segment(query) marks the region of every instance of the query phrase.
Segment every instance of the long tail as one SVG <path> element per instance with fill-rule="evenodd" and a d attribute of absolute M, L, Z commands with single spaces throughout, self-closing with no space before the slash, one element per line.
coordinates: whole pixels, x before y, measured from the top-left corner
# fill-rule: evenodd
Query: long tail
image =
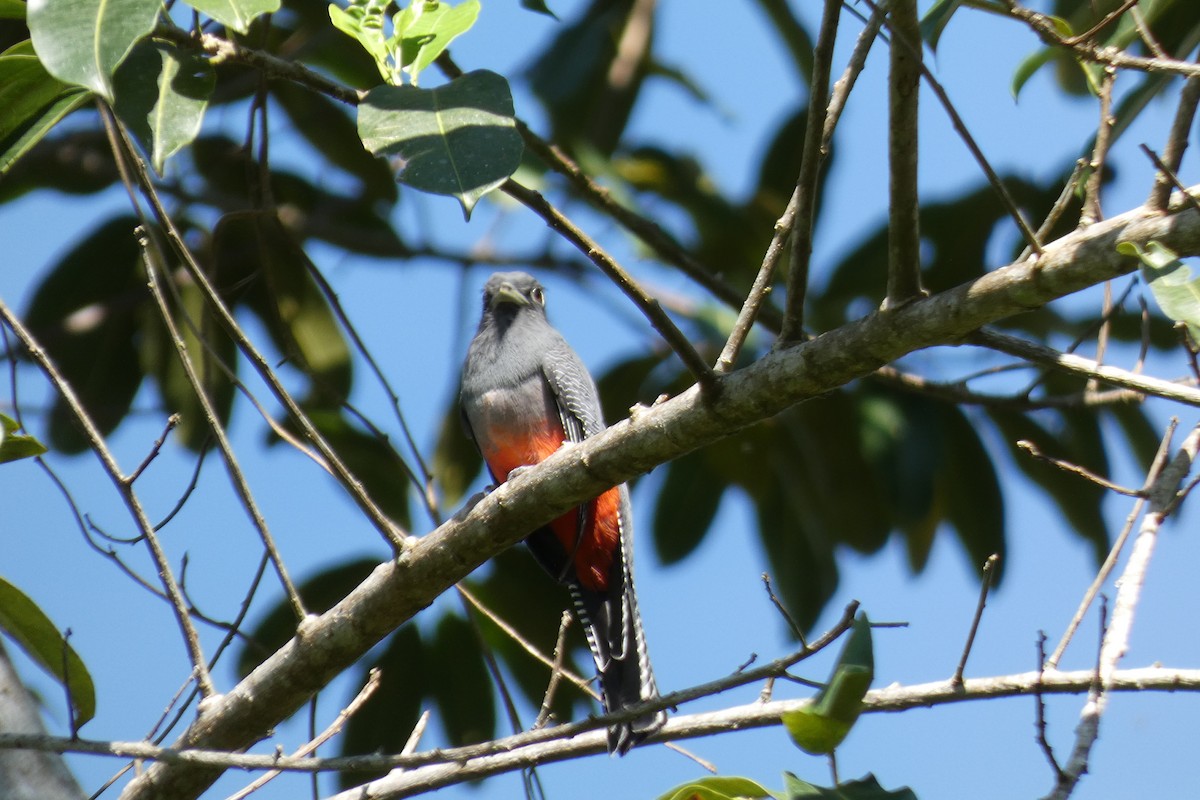
<path fill-rule="evenodd" d="M 630 513 L 627 488 L 621 486 L 621 554 L 614 562 L 607 591 L 600 593 L 575 585 L 570 585 L 577 612 L 582 619 L 600 679 L 604 708 L 611 713 L 659 697 L 658 691 L 649 659 L 633 581 Z M 666 712 L 660 710 L 610 727 L 608 731 L 608 750 L 621 755 L 662 727 L 666 720 Z"/>

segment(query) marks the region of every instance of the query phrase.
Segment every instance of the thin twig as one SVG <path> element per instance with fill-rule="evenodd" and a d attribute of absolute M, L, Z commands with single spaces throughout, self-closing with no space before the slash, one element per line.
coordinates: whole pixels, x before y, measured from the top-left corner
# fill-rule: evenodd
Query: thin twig
<path fill-rule="evenodd" d="M 154 443 L 149 453 L 142 462 L 126 479 L 127 483 L 133 484 L 160 452 L 170 433 L 180 422 L 181 418 L 179 414 L 175 413 L 169 416 L 165 425 L 163 432 L 160 436 Z"/>
<path fill-rule="evenodd" d="M 770 577 L 768 573 L 762 572 L 761 578 L 769 598 L 786 622 L 791 630 L 803 647 L 807 647 L 806 638 L 802 628 L 783 604 L 774 591 Z"/>
<path fill-rule="evenodd" d="M 985 607 L 995 568 L 1000 558 L 999 554 L 993 554 L 986 559 L 982 569 L 980 591 L 977 604 L 962 654 L 951 681 L 953 685 L 962 686 L 965 667 L 972 648 Z"/>
<path fill-rule="evenodd" d="M 1137 499 L 1126 519 L 1123 528 L 1116 538 L 1106 558 L 1083 597 L 1081 602 L 1054 651 L 1046 662 L 1046 669 L 1056 669 L 1067 647 L 1073 638 L 1088 609 L 1108 579 L 1117 562 L 1136 521 L 1140 516 L 1145 503 L 1148 490 L 1154 484 L 1166 463 L 1171 440 L 1178 422 L 1172 419 L 1168 424 L 1141 490 L 1137 494 Z"/>
<path fill-rule="evenodd" d="M 1114 483 L 1081 465 L 1051 456 L 1043 452 L 1036 443 L 1029 440 L 1020 440 L 1016 442 L 1017 447 L 1030 454 L 1034 458 L 1050 464 L 1061 470 L 1078 476 L 1103 488 L 1125 496 L 1138 497 L 1143 495 L 1143 489 L 1131 489 Z"/>
<path fill-rule="evenodd" d="M 378 689 L 381 681 L 381 671 L 377 668 L 372 668 L 368 674 L 367 680 L 362 688 L 351 701 L 322 732 L 300 747 L 291 755 L 292 759 L 306 757 L 338 733 L 349 719 L 353 716 Z M 233 795 L 229 796 L 226 800 L 242 800 L 281 774 L 282 770 L 270 770 Z"/>
<path fill-rule="evenodd" d="M 67 405 L 135 521 L 149 550 L 183 637 L 197 683 L 205 697 L 215 694 L 216 690 L 208 670 L 199 639 L 167 557 L 133 487 L 127 481 L 102 435 L 66 378 L 60 373 L 42 346 L 1 298 L 0 301 L 0 318 L 12 331 Z"/>
<path fill-rule="evenodd" d="M 791 246 L 785 310 L 779 341 L 785 345 L 803 340 L 804 308 L 809 279 L 808 275 L 813 245 L 813 227 L 817 206 L 821 162 L 821 149 L 830 89 L 831 66 L 841 8 L 841 0 L 825 0 L 823 13 L 814 53 L 814 64 L 809 91 L 809 104 L 799 174 L 797 178 L 795 194 L 797 201 L 790 242 Z"/>
<path fill-rule="evenodd" d="M 1179 103 L 1161 157 L 1163 166 L 1156 176 L 1154 185 L 1146 202 L 1148 208 L 1161 211 L 1166 209 L 1173 182 L 1172 174 L 1177 173 L 1188 145 L 1190 131 L 1200 100 L 1200 75 L 1187 78 L 1180 93 Z"/>
<path fill-rule="evenodd" d="M 565 639 L 572 617 L 569 611 L 564 610 L 562 614 L 554 652 L 554 659 L 548 684 L 539 713 L 533 725 L 534 729 L 544 727 L 551 718 L 551 711 L 555 694 L 562 675 L 565 652 Z"/>
<path fill-rule="evenodd" d="M 162 251 L 144 227 L 139 234 L 148 286 L 159 311 L 159 316 L 168 332 L 168 337 L 175 347 L 180 364 L 192 390 L 204 413 L 205 419 L 225 462 L 228 474 L 242 506 L 250 518 L 276 571 L 297 620 L 302 620 L 307 612 L 284 564 L 271 532 L 246 479 L 235 451 L 220 420 L 219 415 L 209 396 L 186 348 L 185 341 L 174 319 L 161 287 L 158 271 L 164 261 Z"/>
<path fill-rule="evenodd" d="M 1111 112 L 1113 91 L 1116 73 L 1113 67 L 1105 67 L 1100 92 L 1100 117 L 1091 159 L 1089 165 L 1090 173 L 1086 182 L 1083 207 L 1079 223 L 1079 227 L 1085 227 L 1103 219 L 1100 196 L 1105 166 L 1114 120 Z"/>
<path fill-rule="evenodd" d="M 924 294 L 921 279 L 920 236 L 918 182 L 918 98 L 923 57 L 916 0 L 894 0 L 889 16 L 891 35 L 889 80 L 889 119 L 888 132 L 889 178 L 888 275 L 884 308 L 894 308 Z"/>
<path fill-rule="evenodd" d="M 1044 631 L 1039 631 L 1037 640 L 1038 660 L 1038 690 L 1035 694 L 1035 724 L 1038 744 L 1056 776 L 1062 776 L 1062 769 L 1059 764 L 1047 737 L 1047 726 L 1045 718 L 1045 701 L 1040 689 L 1040 685 L 1043 678 L 1047 663 L 1045 652 L 1045 646 L 1047 638 Z"/>
<path fill-rule="evenodd" d="M 666 343 L 672 349 L 703 388 L 710 389 L 716 387 L 716 378 L 708 365 L 661 307 L 659 301 L 646 293 L 610 254 L 539 193 L 509 178 L 501 187 L 502 191 L 520 202 L 544 220 L 546 224 L 579 250 L 594 264 L 601 269 L 642 312 Z"/>

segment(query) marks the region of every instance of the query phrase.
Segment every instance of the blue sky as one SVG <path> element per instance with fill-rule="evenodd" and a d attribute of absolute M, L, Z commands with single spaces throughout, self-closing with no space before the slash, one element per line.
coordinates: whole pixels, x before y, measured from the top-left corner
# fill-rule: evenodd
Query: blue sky
<path fill-rule="evenodd" d="M 99 714 L 83 733 L 90 738 L 137 739 L 149 729 L 187 674 L 187 660 L 170 612 L 85 546 L 57 492 L 32 463 L 5 467 L 0 485 L 0 573 L 29 593 L 64 628 L 98 680 Z M 695 3 L 665 2 L 656 31 L 661 52 L 713 95 L 716 111 L 660 81 L 649 85 L 631 123 L 629 138 L 695 150 L 719 185 L 738 194 L 750 188 L 762 146 L 802 94 L 753 4 L 721 4 L 721 14 L 700 14 Z M 652 657 L 664 691 L 726 675 L 753 653 L 766 660 L 791 646 L 758 578 L 765 566 L 748 506 L 732 493 L 699 551 L 676 567 L 660 567 L 643 535 L 637 578 Z M 1025 698 L 864 717 L 838 754 L 843 778 L 873 772 L 888 788 L 908 784 L 925 800 L 1038 796 L 1052 788 L 1052 776 L 1034 740 L 1034 701 Z M 411 428 L 428 449 L 453 389 L 486 269 L 471 271 L 464 286 L 455 269 L 347 257 L 317 248 L 314 255 L 397 388 Z M 1017 26 L 964 12 L 947 29 L 933 65 L 981 146 L 997 167 L 1040 178 L 1056 172 L 1095 127 L 1095 102 L 1062 99 L 1044 74 L 1034 78 L 1016 103 L 1008 90 L 1014 68 L 1038 43 Z M 910 623 L 876 633 L 877 686 L 944 679 L 954 671 L 978 593 L 973 571 L 953 536 L 942 535 L 923 574 L 914 579 L 898 542 L 869 557 L 841 552 L 842 583 L 823 620 L 832 623 L 852 598 L 877 619 Z M 989 603 L 967 676 L 999 675 L 1033 669 L 1038 629 L 1056 641 L 1093 574 L 1088 547 L 1066 529 L 1042 497 L 1006 468 L 1010 484 L 1007 579 Z M 327 477 L 295 453 L 262 448 L 262 422 L 242 408 L 232 429 L 252 485 L 295 578 L 364 554 L 386 557 L 387 548 Z M 1189 785 L 1199 699 L 1190 695 L 1114 697 L 1078 800 L 1172 794 Z M 846 111 L 814 260 L 816 280 L 886 214 L 884 49 L 879 47 Z M 196 495 L 164 537 L 174 559 L 189 553 L 189 586 L 197 603 L 218 618 L 231 616 L 257 560 L 257 540 L 214 459 Z M 1193 512 L 1165 529 L 1124 666 L 1200 664 L 1200 646 L 1189 624 L 1200 610 L 1190 565 L 1200 562 Z M 40 193 L 0 210 L 0 236 L 9 254 L 0 273 L 0 298 L 22 309 L 42 268 L 125 200 L 114 190 L 101 200 Z M 546 279 L 551 317 L 596 373 L 652 342 L 649 326 L 609 309 L 619 296 L 596 277 L 585 292 L 552 276 Z M 701 772 L 693 763 L 659 746 L 619 759 L 596 757 L 539 771 L 551 798 L 650 797 Z M 462 248 L 481 240 L 510 244 L 542 241 L 546 230 L 521 210 L 482 206 L 468 225 L 451 199 L 404 197 L 396 224 Z M 829 782 L 825 762 L 796 751 L 780 728 L 683 743 L 728 774 L 744 774 L 777 789 L 783 769 L 818 783 Z M 557 23 L 494 1 L 454 53 L 461 66 L 513 74 Z M 928 92 L 922 94 L 922 197 L 937 200 L 979 180 L 979 171 Z M 53 459 L 83 509 L 111 533 L 128 531 L 127 515 L 93 458 Z M 191 472 L 188 456 L 168 448 L 138 484 L 156 518 L 172 504 Z M 685 280 L 650 266 L 612 226 L 591 221 L 589 230 L 654 290 L 693 292 Z M 147 394 L 112 443 L 127 470 L 139 461 L 162 428 Z M 1151 166 L 1131 156 L 1104 200 L 1111 214 L 1139 205 L 1150 185 Z M 1048 700 L 1051 739 L 1062 759 L 1069 750 L 1082 697 Z M 1158 147 L 1173 108 L 1160 104 L 1117 145 L 1117 159 L 1143 141 Z M 477 789 L 456 786 L 439 797 L 518 797 L 518 777 L 504 775 Z M 1062 666 L 1086 669 L 1093 661 L 1097 626 L 1092 614 Z M 915 354 L 915 366 L 943 371 L 975 363 L 973 351 Z M 70 763 L 93 791 L 120 763 L 77 756 Z M 390 420 L 383 394 L 361 373 L 355 400 L 378 420 Z M 322 697 L 320 718 L 327 721 L 358 688 L 341 679 Z M 751 702 L 758 686 L 687 706 L 684 712 Z M 648 531 L 654 475 L 633 496 L 639 527 Z M 304 168 L 305 151 L 282 136 L 273 141 L 273 156 Z M 21 403 L 36 410 L 48 397 L 32 374 L 21 382 Z M 834 70 L 839 72 L 860 24 L 847 16 Z M 290 749 L 306 739 L 302 722 L 280 726 L 277 741 Z M 1118 528 L 1130 504 L 1112 496 L 1104 504 L 1111 531 Z M 517 92 L 517 112 L 542 130 L 540 113 L 527 93 Z M 285 778 L 259 797 L 294 797 L 305 781 Z M 54 710 L 61 690 L 20 662 Z M 1190 410 L 1153 404 L 1158 419 L 1178 413 L 1185 429 L 1196 420 Z M 249 779 L 232 774 L 210 796 L 226 796 Z M 1117 479 L 1141 484 L 1129 463 L 1116 458 Z M 830 662 L 822 657 L 801 673 L 823 680 Z M 1177 358 L 1161 367 L 1166 378 L 1185 371 Z M 153 573 L 139 551 L 130 558 L 146 574 Z M 220 686 L 232 685 L 228 667 L 216 675 Z M 560 3 L 554 9 L 569 18 L 576 4 Z M 62 712 L 50 712 L 51 725 L 62 730 Z M 798 688 L 782 687 L 778 696 L 803 696 Z M 998 236 L 996 266 L 1009 242 Z M 817 4 L 801 3 L 810 21 Z M 266 592 L 260 610 L 279 596 Z"/>

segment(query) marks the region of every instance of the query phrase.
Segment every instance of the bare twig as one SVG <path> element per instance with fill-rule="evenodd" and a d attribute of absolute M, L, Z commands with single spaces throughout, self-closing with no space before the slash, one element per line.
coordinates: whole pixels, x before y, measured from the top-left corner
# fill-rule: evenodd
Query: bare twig
<path fill-rule="evenodd" d="M 131 484 L 135 482 L 149 465 L 156 458 L 170 433 L 180 423 L 181 417 L 176 413 L 169 416 L 165 425 L 163 432 L 160 436 L 154 443 L 151 450 L 142 462 L 125 480 Z"/>
<path fill-rule="evenodd" d="M 1073 638 L 1089 607 L 1104 585 L 1115 566 L 1127 540 L 1144 506 L 1149 488 L 1154 484 L 1165 465 L 1171 440 L 1177 425 L 1173 419 L 1168 425 L 1142 487 L 1121 531 L 1115 540 L 1106 558 L 1085 594 L 1081 602 L 1054 651 L 1044 666 L 1049 669 L 1056 669 L 1068 645 Z"/>
<path fill-rule="evenodd" d="M 1047 737 L 1047 726 L 1045 718 L 1045 702 L 1040 689 L 1041 682 L 1047 662 L 1045 652 L 1046 636 L 1044 631 L 1039 631 L 1037 643 L 1038 657 L 1037 661 L 1039 681 L 1038 690 L 1035 694 L 1035 724 L 1038 744 L 1056 776 L 1062 776 L 1062 769 L 1059 764 Z"/>
<path fill-rule="evenodd" d="M 980 591 L 977 604 L 961 657 L 951 680 L 952 684 L 960 686 L 963 684 L 963 674 L 980 624 L 996 566 L 1000 558 L 999 554 L 992 554 L 985 562 L 982 569 Z"/>
<path fill-rule="evenodd" d="M 1036 443 L 1028 440 L 1019 440 L 1015 444 L 1034 458 L 1050 464 L 1061 470 L 1078 476 L 1103 488 L 1125 496 L 1140 497 L 1144 492 L 1140 489 L 1132 489 L 1116 484 L 1078 464 L 1044 454 Z"/>
<path fill-rule="evenodd" d="M 918 184 L 918 97 L 923 57 L 916 0 L 893 0 L 889 17 L 891 34 L 889 82 L 889 185 L 888 276 L 885 308 L 894 308 L 922 294 Z"/>
<path fill-rule="evenodd" d="M 804 305 L 807 293 L 809 265 L 813 244 L 812 240 L 821 162 L 821 148 L 828 103 L 831 65 L 841 7 L 841 0 L 826 0 L 816 45 L 800 171 L 796 183 L 797 202 L 791 238 L 791 249 L 785 313 L 779 341 L 786 345 L 803 339 Z"/>
<path fill-rule="evenodd" d="M 565 639 L 572 617 L 569 611 L 564 610 L 562 614 L 554 652 L 554 659 L 551 671 L 551 675 L 541 706 L 539 713 L 533 725 L 534 728 L 540 728 L 545 726 L 551 718 L 551 709 L 558 684 L 563 673 L 563 663 L 565 656 Z"/>
<path fill-rule="evenodd" d="M 1059 352 L 1051 348 L 992 330 L 980 330 L 968 338 L 973 343 L 1087 378 L 1095 378 L 1106 383 L 1150 395 L 1162 397 L 1189 405 L 1200 406 L 1200 390 L 1178 383 L 1140 375 L 1108 365 L 1100 365 L 1089 359 Z"/>
<path fill-rule="evenodd" d="M 1180 93 L 1179 103 L 1161 155 L 1163 166 L 1156 176 L 1154 185 L 1146 202 L 1147 207 L 1160 210 L 1166 208 L 1173 182 L 1172 174 L 1177 173 L 1188 145 L 1189 134 L 1200 99 L 1200 74 L 1187 78 Z"/>
<path fill-rule="evenodd" d="M 216 692 L 208 670 L 199 639 L 167 557 L 132 485 L 128 482 L 87 409 L 83 406 L 72 387 L 50 359 L 43 347 L 4 302 L 0 298 L 0 318 L 12 331 L 70 409 L 73 416 L 134 519 L 149 550 L 183 637 L 192 665 L 195 678 L 204 696 L 208 697 Z"/>
<path fill-rule="evenodd" d="M 783 604 L 774 591 L 770 577 L 768 573 L 763 572 L 761 578 L 770 600 L 779 612 L 786 622 L 791 630 L 803 647 L 807 648 L 807 642 L 802 628 Z"/>
<path fill-rule="evenodd" d="M 301 758 L 306 757 L 338 733 L 349 719 L 353 716 L 378 689 L 381 679 L 381 671 L 377 668 L 372 668 L 364 685 L 352 700 L 321 733 L 299 748 L 292 754 L 291 758 Z M 242 800 L 282 773 L 282 770 L 270 770 L 231 796 L 226 800 Z"/>
<path fill-rule="evenodd" d="M 255 528 L 278 576 L 297 620 L 302 620 L 306 614 L 304 605 L 288 573 L 270 530 L 245 477 L 234 449 L 220 420 L 219 415 L 187 351 L 185 341 L 175 321 L 160 285 L 158 271 L 163 263 L 163 255 L 147 230 L 143 228 L 139 234 L 145 269 L 151 294 L 158 308 L 160 318 L 168 332 L 170 341 L 174 344 L 179 361 L 194 395 L 203 409 L 206 421 L 225 462 L 230 479 L 242 505 Z"/>
<path fill-rule="evenodd" d="M 1111 113 L 1113 90 L 1116 73 L 1115 68 L 1105 67 L 1100 92 L 1100 117 L 1091 159 L 1089 163 L 1090 173 L 1086 182 L 1083 208 L 1079 223 L 1082 228 L 1103 219 L 1100 196 L 1105 166 L 1114 120 Z"/>

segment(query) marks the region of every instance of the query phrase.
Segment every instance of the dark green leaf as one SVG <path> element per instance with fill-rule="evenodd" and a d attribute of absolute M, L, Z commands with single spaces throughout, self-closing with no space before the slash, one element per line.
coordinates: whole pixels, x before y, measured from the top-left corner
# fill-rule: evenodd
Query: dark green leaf
<path fill-rule="evenodd" d="M 515 126 L 511 96 L 506 79 L 487 70 L 468 73 L 441 87 L 427 90 L 409 86 L 381 86 L 372 90 L 358 109 L 358 130 L 365 146 L 374 154 L 398 158 L 398 179 L 420 190 L 457 197 L 467 216 L 481 197 L 504 182 L 519 167 L 524 146 Z"/>
<path fill-rule="evenodd" d="M 479 639 L 470 622 L 454 614 L 447 614 L 439 621 L 433 642 L 425 656 L 430 668 L 425 690 L 435 698 L 441 713 L 441 723 L 451 745 L 458 746 L 485 741 L 494 737 L 496 720 L 492 680 L 485 663 Z"/>
<path fill-rule="evenodd" d="M 26 458 L 35 457 L 47 452 L 47 448 L 31 435 L 18 433 L 20 427 L 17 422 L 4 414 L 0 414 L 0 464 Z"/>
<path fill-rule="evenodd" d="M 340 405 L 349 394 L 352 378 L 352 368 L 349 349 L 334 314 L 310 273 L 315 267 L 273 213 L 235 212 L 223 216 L 214 230 L 214 250 L 223 285 L 245 287 L 241 298 L 265 324 L 277 346 L 289 361 L 312 379 L 311 401 L 326 406 Z"/>
<path fill-rule="evenodd" d="M 138 359 L 137 340 L 142 305 L 148 298 L 141 275 L 140 248 L 133 232 L 139 221 L 130 217 L 117 217 L 101 225 L 73 249 L 53 268 L 36 290 L 26 316 L 27 324 L 69 383 L 103 436 L 114 429 L 126 414 L 143 378 Z M 58 396 L 49 416 L 49 439 L 54 448 L 67 452 L 80 452 L 89 446 L 66 402 Z"/>
<path fill-rule="evenodd" d="M 432 461 L 432 470 L 441 488 L 443 500 L 447 507 L 456 506 L 463 497 L 468 487 L 478 474 L 483 463 L 477 448 L 467 433 L 456 397 L 443 417 Z"/>
<path fill-rule="evenodd" d="M 94 96 L 81 90 L 76 94 L 50 106 L 44 115 L 27 129 L 17 134 L 5 156 L 5 167 L 8 171 L 0 182 L 0 203 L 9 201 L 35 189 L 48 188 L 71 194 L 97 193 L 119 179 L 105 135 L 101 130 L 81 130 L 65 135 L 42 138 L 64 116 Z"/>
<path fill-rule="evenodd" d="M 1014 463 L 1055 502 L 1073 528 L 1086 540 L 1092 543 L 1094 555 L 1098 564 L 1106 557 L 1108 550 L 1108 534 L 1102 510 L 1105 491 L 1095 484 L 1031 456 L 1016 445 L 1018 441 L 1025 440 L 1034 443 L 1045 455 L 1089 467 L 1067 444 L 1066 439 L 1038 423 L 1032 416 L 1015 411 L 990 407 L 988 412 L 1012 452 Z"/>
<path fill-rule="evenodd" d="M 920 32 L 922 38 L 932 51 L 936 51 L 938 42 L 942 33 L 953 15 L 962 4 L 962 0 L 936 0 L 925 14 L 920 23 Z"/>
<path fill-rule="evenodd" d="M 418 720 L 429 682 L 436 677 L 434 665 L 430 663 L 417 626 L 411 622 L 402 627 L 393 635 L 384 652 L 372 666 L 380 670 L 380 687 L 348 721 L 343 738 L 341 756 L 400 752 Z M 339 786 L 346 789 L 385 774 L 387 769 L 376 773 L 357 771 L 340 773 Z"/>
<path fill-rule="evenodd" d="M 917 800 L 916 794 L 907 787 L 896 790 L 885 790 L 880 786 L 874 776 L 869 774 L 863 779 L 839 783 L 836 787 L 821 787 L 810 784 L 797 778 L 792 773 L 785 773 L 785 791 L 780 800 Z"/>
<path fill-rule="evenodd" d="M 238 678 L 243 678 L 293 637 L 297 627 L 296 611 L 284 597 L 271 609 L 246 637 L 244 648 L 238 655 L 236 667 Z M 379 563 L 376 559 L 362 558 L 326 569 L 296 587 L 308 613 L 323 613 L 342 599 L 366 579 Z"/>
<path fill-rule="evenodd" d="M 772 794 L 756 782 L 747 778 L 734 776 L 707 776 L 700 779 L 687 782 L 678 786 L 659 796 L 658 800 L 741 800 L 745 798 L 770 798 Z"/>
<path fill-rule="evenodd" d="M 352 425 L 342 412 L 316 407 L 306 409 L 311 421 L 351 472 L 362 484 L 368 494 L 388 516 L 402 528 L 407 529 L 411 523 L 408 501 L 411 486 L 410 469 L 385 436 L 369 434 Z"/>
<path fill-rule="evenodd" d="M 558 18 L 548 7 L 544 0 L 520 0 L 520 7 L 549 16 L 557 20 Z"/>
<path fill-rule="evenodd" d="M 1151 422 L 1142 405 L 1130 402 L 1122 404 L 1107 404 L 1101 408 L 1101 414 L 1112 419 L 1119 425 L 1130 448 L 1137 459 L 1138 465 L 1143 471 L 1148 471 L 1156 454 L 1163 434 Z"/>
<path fill-rule="evenodd" d="M 665 564 L 674 564 L 693 552 L 709 529 L 720 505 L 726 482 L 710 465 L 704 450 L 681 457 L 668 466 L 665 479 L 657 498 L 653 523 L 654 543 L 659 560 Z"/>
<path fill-rule="evenodd" d="M 472 592 L 490 611 L 517 631 L 521 638 L 549 656 L 554 652 L 562 613 L 570 604 L 569 595 L 535 561 L 524 545 L 506 551 L 490 561 L 490 572 L 484 580 L 470 579 L 468 585 Z M 551 676 L 550 667 L 528 653 L 523 646 L 489 619 L 477 618 L 487 640 L 504 663 L 528 703 L 539 708 Z M 577 707 L 594 710 L 594 703 L 568 682 L 563 682 L 554 699 L 552 710 L 556 720 L 563 721 L 571 719 Z M 573 619 L 568 634 L 564 668 L 590 679 L 593 668 L 591 658 L 587 656 L 583 672 L 572 654 L 586 651 L 586 644 L 577 620 Z"/>
<path fill-rule="evenodd" d="M 808 706 L 782 715 L 782 721 L 792 739 L 800 748 L 813 755 L 830 754 L 842 742 L 860 715 L 863 706 L 862 701 L 874 677 L 873 649 L 870 624 L 865 614 L 859 612 L 829 681 Z"/>
<path fill-rule="evenodd" d="M 189 0 L 189 4 L 198 11 L 225 25 L 243 34 L 248 33 L 251 22 L 260 15 L 278 11 L 280 7 L 280 0 Z"/>
<path fill-rule="evenodd" d="M 25 0 L 0 0 L 0 19 L 17 19 L 24 20 L 26 16 L 26 4 Z"/>
<path fill-rule="evenodd" d="M 976 425 L 964 415 L 958 407 L 946 404 L 942 409 L 941 420 L 942 428 L 943 462 L 940 468 L 941 498 L 947 520 L 952 524 L 967 553 L 970 564 L 980 573 L 985 562 L 993 553 L 1002 557 L 992 579 L 998 583 L 1001 578 L 1006 553 L 1004 500 L 999 480 L 990 456 L 979 438 Z"/>
<path fill-rule="evenodd" d="M 0 629 L 9 635 L 34 661 L 68 689 L 74 710 L 76 724 L 81 726 L 95 716 L 95 691 L 92 679 L 82 660 L 47 616 L 28 596 L 4 579 L 0 577 Z"/>
<path fill-rule="evenodd" d="M 161 5 L 160 0 L 78 0 L 74 2 L 53 2 L 49 0 L 40 0 L 29 7 L 28 24 L 35 49 L 47 71 L 64 82 L 85 87 L 108 100 L 113 101 L 113 75 L 135 43 L 153 30 Z"/>
<path fill-rule="evenodd" d="M 325 158 L 361 181 L 365 198 L 371 201 L 384 200 L 390 203 L 397 199 L 396 184 L 387 165 L 364 150 L 354 122 L 342 106 L 321 95 L 289 82 L 278 82 L 272 85 L 272 93 L 295 126 L 297 131 Z"/>
<path fill-rule="evenodd" d="M 164 44 L 141 43 L 134 48 L 114 76 L 113 87 L 116 97 L 115 110 L 148 155 L 155 170 L 161 175 L 167 158 L 193 141 L 198 133 L 211 94 L 215 85 L 215 74 L 207 59 L 192 50 L 183 50 Z"/>
<path fill-rule="evenodd" d="M 174 293 L 165 293 L 176 325 L 180 332 L 192 367 L 223 425 L 227 425 L 232 408 L 235 391 L 233 382 L 220 365 L 236 370 L 238 361 L 236 344 L 225 332 L 210 309 L 200 288 L 190 280 L 178 281 Z M 176 434 L 185 446 L 198 452 L 209 440 L 211 431 L 204 408 L 184 370 L 177 351 L 159 314 L 157 305 L 148 305 L 140 346 L 140 356 L 145 372 L 154 377 L 167 409 L 181 415 Z"/>

